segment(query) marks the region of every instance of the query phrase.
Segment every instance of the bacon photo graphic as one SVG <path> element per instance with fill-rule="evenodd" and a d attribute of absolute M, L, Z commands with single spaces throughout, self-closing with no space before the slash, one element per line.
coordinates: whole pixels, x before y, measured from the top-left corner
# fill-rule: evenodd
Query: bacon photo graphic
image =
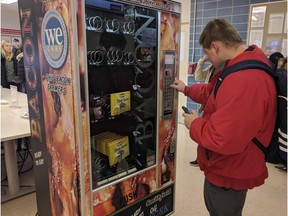
<path fill-rule="evenodd" d="M 106 187 L 100 190 L 93 193 L 93 207 L 94 215 L 101 216 L 105 216 L 110 214 L 144 197 L 153 192 L 157 189 L 156 178 L 156 169 L 154 168 L 133 177 L 126 179 L 121 182 L 111 186 Z"/>
<path fill-rule="evenodd" d="M 74 68 L 73 61 L 71 61 L 71 53 L 73 53 L 73 42 L 71 22 L 71 16 L 69 16 L 70 1 L 48 1 L 40 6 L 42 15 L 37 18 L 38 30 L 38 43 L 41 48 L 39 51 L 42 79 L 42 85 L 45 127 L 47 148 L 50 156 L 49 182 L 50 188 L 50 199 L 52 210 L 52 214 L 56 216 L 65 215 L 79 215 L 79 196 L 78 191 L 79 177 L 77 165 L 78 156 L 76 144 L 74 127 L 73 92 L 73 81 L 72 83 Z M 53 25 L 63 32 L 63 37 L 56 39 L 57 35 L 53 35 Z M 64 45 L 61 48 L 60 44 L 54 44 L 59 40 Z M 55 22 L 56 18 L 59 23 Z M 58 57 L 57 61 L 54 59 Z"/>
<path fill-rule="evenodd" d="M 173 111 L 173 115 L 171 119 L 166 120 L 162 118 L 160 119 L 159 128 L 159 144 L 158 171 L 159 169 L 158 185 L 160 188 L 164 184 L 175 180 L 175 154 L 174 154 L 176 142 L 176 123 L 177 103 L 174 103 Z M 164 91 L 164 84 L 163 80 L 164 78 L 163 74 L 164 68 L 164 57 L 163 53 L 166 51 L 175 51 L 175 60 L 176 65 L 175 66 L 174 77 L 178 77 L 179 52 L 178 48 L 179 46 L 178 42 L 179 36 L 179 30 L 180 20 L 178 16 L 163 12 L 161 14 L 161 23 L 160 32 L 161 36 L 160 45 L 160 57 L 161 61 L 160 66 L 160 92 Z M 160 94 L 160 101 L 162 101 L 163 94 Z M 175 95 L 172 100 L 176 101 L 177 99 Z"/>

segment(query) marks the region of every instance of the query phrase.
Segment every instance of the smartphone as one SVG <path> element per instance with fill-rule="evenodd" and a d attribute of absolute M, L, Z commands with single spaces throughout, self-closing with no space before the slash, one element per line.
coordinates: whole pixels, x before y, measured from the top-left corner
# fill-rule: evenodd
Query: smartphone
<path fill-rule="evenodd" d="M 183 111 L 188 114 L 191 114 L 187 107 L 183 106 L 182 107 Z"/>

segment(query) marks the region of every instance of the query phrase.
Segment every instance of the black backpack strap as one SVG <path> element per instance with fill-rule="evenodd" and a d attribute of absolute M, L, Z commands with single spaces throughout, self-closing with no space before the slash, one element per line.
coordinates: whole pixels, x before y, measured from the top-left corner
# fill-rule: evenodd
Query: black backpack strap
<path fill-rule="evenodd" d="M 270 75 L 275 79 L 277 79 L 277 75 L 274 72 L 269 65 L 266 64 L 261 61 L 257 60 L 243 60 L 245 61 L 241 61 L 234 64 L 224 70 L 218 79 L 214 90 L 214 97 L 216 98 L 217 93 L 220 86 L 223 82 L 226 77 L 231 74 L 238 71 L 248 69 L 260 69 L 264 71 Z"/>
<path fill-rule="evenodd" d="M 263 152 L 266 156 L 267 150 L 263 144 L 255 137 L 254 137 L 251 141 L 258 147 L 260 148 L 262 152 Z"/>

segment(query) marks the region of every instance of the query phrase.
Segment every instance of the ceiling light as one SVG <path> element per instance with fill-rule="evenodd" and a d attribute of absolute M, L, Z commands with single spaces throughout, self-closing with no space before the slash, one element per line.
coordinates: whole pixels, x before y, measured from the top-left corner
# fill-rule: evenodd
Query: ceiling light
<path fill-rule="evenodd" d="M 6 4 L 11 4 L 16 2 L 19 0 L 1 0 L 1 3 Z"/>

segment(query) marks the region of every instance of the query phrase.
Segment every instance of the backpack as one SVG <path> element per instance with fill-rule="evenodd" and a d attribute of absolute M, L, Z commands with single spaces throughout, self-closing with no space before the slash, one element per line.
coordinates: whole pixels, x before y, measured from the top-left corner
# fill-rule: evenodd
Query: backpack
<path fill-rule="evenodd" d="M 226 77 L 231 74 L 241 70 L 250 69 L 260 69 L 264 71 L 274 78 L 275 83 L 277 91 L 277 117 L 274 129 L 270 143 L 267 148 L 255 137 L 251 140 L 256 146 L 260 148 L 265 155 L 265 161 L 271 163 L 282 163 L 286 164 L 287 162 L 287 120 L 286 122 L 287 116 L 287 72 L 281 72 L 281 80 L 278 79 L 276 72 L 272 70 L 269 66 L 261 61 L 257 60 L 245 60 L 236 63 L 225 69 L 217 80 L 214 91 L 214 98 L 216 98 L 217 93 L 220 86 L 223 82 Z"/>
<path fill-rule="evenodd" d="M 287 70 L 283 68 L 279 68 L 281 69 L 276 69 L 276 73 L 278 78 L 278 84 L 280 87 L 280 94 L 278 94 L 278 110 L 279 118 L 278 135 L 279 151 L 279 155 L 281 160 L 285 165 L 286 167 L 287 161 Z"/>

